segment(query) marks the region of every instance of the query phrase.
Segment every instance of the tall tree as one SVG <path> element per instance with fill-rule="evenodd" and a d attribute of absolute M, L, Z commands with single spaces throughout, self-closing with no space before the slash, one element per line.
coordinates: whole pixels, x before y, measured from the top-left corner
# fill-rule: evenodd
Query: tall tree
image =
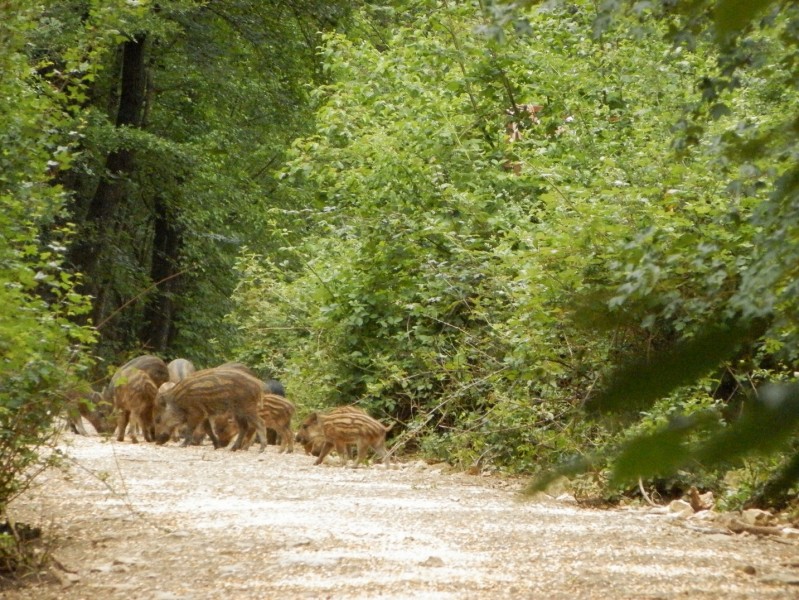
<path fill-rule="evenodd" d="M 320 28 L 335 26 L 345 16 L 346 3 L 300 2 L 282 3 L 224 0 L 203 4 L 179 0 L 165 2 L 86 8 L 85 19 L 69 22 L 76 35 L 100 21 L 116 26 L 123 36 L 102 54 L 82 111 L 86 126 L 81 158 L 64 181 L 73 191 L 78 234 L 69 254 L 76 270 L 85 275 L 85 289 L 93 296 L 93 321 L 101 326 L 100 353 L 109 357 L 136 346 L 167 354 L 183 352 L 208 360 L 225 348 L 210 348 L 208 339 L 226 340 L 220 328 L 234 282 L 231 264 L 240 244 L 264 248 L 272 243 L 257 234 L 256 225 L 273 202 L 271 177 L 294 134 L 309 125 L 300 108 L 307 102 L 306 83 L 319 76 L 314 39 Z M 69 0 L 53 3 L 52 19 L 62 18 Z M 199 304 L 192 299 L 200 293 L 205 297 Z"/>
<path fill-rule="evenodd" d="M 133 147 L 123 145 L 114 149 L 107 155 L 102 172 L 88 206 L 78 239 L 72 246 L 70 255 L 75 268 L 86 276 L 87 290 L 96 300 L 93 315 L 95 324 L 101 322 L 105 317 L 103 307 L 107 306 L 104 296 L 110 292 L 107 280 L 101 276 L 98 266 L 108 261 L 114 241 L 113 236 L 120 206 L 130 201 L 130 178 L 135 174 L 135 151 Z M 121 45 L 122 60 L 119 75 L 119 99 L 113 125 L 118 128 L 141 128 L 145 104 L 147 75 L 146 44 L 147 34 L 137 33 Z"/>

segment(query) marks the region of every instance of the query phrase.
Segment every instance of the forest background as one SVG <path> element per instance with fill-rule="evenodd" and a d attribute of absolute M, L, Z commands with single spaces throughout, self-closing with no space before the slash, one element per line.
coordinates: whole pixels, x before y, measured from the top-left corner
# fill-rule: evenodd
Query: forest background
<path fill-rule="evenodd" d="M 472 470 L 539 475 L 538 487 L 566 473 L 577 493 L 611 499 L 644 486 L 666 497 L 695 486 L 715 491 L 725 507 L 748 502 L 784 506 L 795 498 L 799 459 L 795 436 L 799 415 L 797 326 L 799 249 L 797 178 L 799 10 L 794 2 L 718 0 L 507 3 L 412 0 L 361 2 L 226 0 L 0 0 L 0 282 L 0 422 L 0 508 L 23 487 L 55 417 L 80 386 L 101 387 L 118 365 L 141 353 L 188 358 L 201 368 L 236 359 L 284 382 L 299 411 L 355 402 L 385 422 L 395 422 L 393 445 Z"/>

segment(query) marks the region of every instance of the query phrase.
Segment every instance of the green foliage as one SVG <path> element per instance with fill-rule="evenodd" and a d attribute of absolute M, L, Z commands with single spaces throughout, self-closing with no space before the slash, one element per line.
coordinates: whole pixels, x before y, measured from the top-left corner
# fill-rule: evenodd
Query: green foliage
<path fill-rule="evenodd" d="M 675 60 L 672 70 L 655 67 L 668 47 L 655 39 L 644 54 L 631 38 L 598 47 L 590 41 L 590 19 L 578 13 L 540 14 L 538 39 L 516 38 L 499 47 L 472 33 L 482 18 L 471 6 L 445 7 L 383 32 L 379 46 L 329 35 L 324 52 L 332 83 L 319 91 L 316 134 L 297 141 L 283 184 L 309 200 L 303 239 L 288 236 L 284 262 L 269 264 L 270 277 L 252 275 L 259 259 L 250 256 L 240 267 L 245 276 L 236 296 L 239 306 L 232 320 L 243 334 L 242 346 L 261 356 L 281 356 L 304 400 L 315 405 L 357 401 L 378 414 L 400 420 L 423 437 L 433 432 L 446 434 L 449 443 L 426 439 L 425 446 L 463 463 L 479 460 L 526 470 L 606 437 L 601 429 L 571 421 L 595 384 L 608 357 L 629 345 L 642 326 L 636 323 L 615 332 L 615 340 L 585 332 L 567 321 L 572 298 L 619 274 L 617 263 L 640 229 L 668 219 L 674 201 L 669 196 L 670 180 L 685 176 L 664 159 L 660 170 L 651 164 L 651 156 L 669 152 L 660 142 L 672 123 L 657 114 L 677 116 L 693 68 L 690 60 Z M 653 99 L 654 84 L 631 85 L 643 72 L 667 84 L 670 92 Z M 689 214 L 672 230 L 676 236 L 696 225 Z M 517 121 L 521 139 L 509 140 L 510 121 Z M 536 101 L 544 106 L 539 114 L 522 113 Z M 282 330 L 278 337 L 261 335 L 262 328 Z M 571 57 L 576 47 L 584 61 L 576 65 Z"/>
<path fill-rule="evenodd" d="M 210 7 L 192 0 L 87 2 L 80 0 L 52 0 L 43 4 L 30 34 L 29 59 L 49 86 L 62 91 L 61 100 L 75 117 L 72 162 L 62 166 L 58 179 L 72 196 L 67 208 L 76 230 L 69 256 L 76 268 L 83 271 L 82 290 L 93 294 L 92 318 L 100 331 L 99 355 L 112 364 L 136 346 L 146 345 L 148 351 L 192 357 L 198 364 L 207 365 L 230 357 L 232 332 L 225 327 L 221 318 L 230 308 L 229 297 L 235 283 L 232 265 L 244 243 L 268 253 L 274 245 L 258 231 L 271 205 L 292 205 L 292 201 L 275 192 L 271 174 L 278 167 L 290 138 L 309 125 L 305 110 L 308 84 L 319 77 L 316 53 L 317 31 L 345 23 L 347 3 L 307 1 L 288 3 L 222 1 Z M 137 114 L 120 125 L 120 112 L 132 82 L 123 80 L 125 52 L 140 41 L 142 82 L 138 102 L 128 99 L 124 108 Z"/>
<path fill-rule="evenodd" d="M 428 3 L 413 10 L 403 3 L 362 10 L 350 35 L 328 35 L 322 53 L 330 83 L 318 89 L 315 133 L 297 140 L 279 189 L 306 202 L 305 211 L 283 211 L 270 230 L 283 244 L 270 262 L 251 252 L 238 264 L 242 277 L 231 322 L 240 332 L 241 351 L 286 372 L 300 403 L 314 406 L 356 401 L 380 416 L 398 420 L 406 427 L 397 440 L 456 463 L 534 472 L 576 455 L 559 473 L 605 472 L 610 486 L 692 470 L 717 483 L 747 452 L 725 453 L 707 442 L 729 431 L 743 439 L 763 423 L 737 417 L 735 407 L 749 402 L 743 388 L 786 372 L 796 362 L 793 283 L 792 205 L 771 200 L 791 187 L 795 155 L 787 115 L 794 115 L 792 9 L 778 14 L 763 3 L 748 5 L 742 16 L 724 20 L 731 3 L 685 5 L 609 2 L 598 13 L 590 3 L 548 3 L 522 14 L 496 3 Z M 708 13 L 720 18 L 716 35 L 704 35 Z M 793 426 L 785 413 L 782 450 Z M 751 15 L 764 16 L 757 27 L 747 26 Z"/>
<path fill-rule="evenodd" d="M 88 300 L 75 292 L 76 278 L 64 269 L 63 260 L 71 228 L 60 223 L 67 197 L 62 188 L 52 183 L 54 174 L 71 166 L 74 121 L 68 113 L 69 97 L 55 89 L 30 69 L 26 47 L 38 11 L 24 3 L 10 2 L 8 17 L 0 25 L 0 37 L 4 50 L 0 59 L 0 123 L 0 204 L 3 208 L 0 223 L 0 352 L 0 512 L 4 511 L 6 504 L 29 481 L 32 466 L 39 461 L 37 450 L 48 441 L 53 432 L 50 426 L 64 406 L 66 392 L 74 385 L 74 379 L 83 375 L 89 359 L 81 354 L 94 340 L 92 331 L 75 325 L 74 320 L 88 311 Z"/>
<path fill-rule="evenodd" d="M 749 210 L 742 214 L 737 205 L 727 212 L 726 220 L 750 227 L 744 247 L 751 250 L 751 256 L 735 262 L 724 278 L 736 277 L 726 293 L 713 299 L 712 311 L 696 312 L 698 334 L 687 334 L 682 344 L 642 365 L 640 360 L 621 367 L 597 401 L 599 407 L 634 410 L 669 392 L 675 392 L 738 352 L 744 367 L 753 373 L 753 365 L 761 366 L 760 379 L 778 381 L 795 379 L 796 347 L 792 342 L 796 330 L 795 257 L 793 229 L 796 222 L 796 96 L 795 92 L 797 39 L 795 34 L 799 13 L 793 3 L 696 2 L 686 3 L 681 9 L 691 26 L 675 28 L 680 43 L 695 43 L 704 32 L 713 33 L 718 56 L 715 72 L 703 78 L 701 99 L 689 107 L 679 125 L 691 134 L 677 139 L 676 148 L 683 156 L 706 138 L 726 178 L 726 189 L 733 197 L 750 196 Z M 751 483 L 748 494 L 760 502 L 784 504 L 799 479 L 799 459 L 795 448 L 797 395 L 794 383 L 780 386 L 760 386 L 744 400 L 742 414 L 722 428 L 718 417 L 708 413 L 677 415 L 668 424 L 633 439 L 626 445 L 609 453 L 614 464 L 613 484 L 622 484 L 660 473 L 673 473 L 687 466 L 722 469 L 751 462 L 751 455 L 766 455 L 770 460 L 758 463 L 772 475 L 749 478 L 764 481 L 757 493 Z M 703 119 L 707 115 L 726 126 L 716 137 L 704 137 L 713 127 Z M 669 294 L 653 289 L 645 295 L 661 303 Z M 563 468 L 571 473 L 588 467 L 595 459 Z M 621 2 L 607 5 L 609 15 L 617 18 Z M 551 475 L 539 480 L 537 488 L 545 486 Z M 766 97 L 780 106 L 769 106 Z"/>

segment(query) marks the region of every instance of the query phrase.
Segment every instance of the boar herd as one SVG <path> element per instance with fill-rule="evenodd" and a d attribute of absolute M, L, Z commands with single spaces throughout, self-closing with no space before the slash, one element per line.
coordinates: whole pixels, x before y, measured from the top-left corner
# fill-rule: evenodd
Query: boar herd
<path fill-rule="evenodd" d="M 280 452 L 292 452 L 295 441 L 302 445 L 306 453 L 318 457 L 314 464 L 319 465 L 333 449 L 340 457 L 343 465 L 349 461 L 351 448 L 356 448 L 356 466 L 365 460 L 370 449 L 388 466 L 389 458 L 385 446 L 386 434 L 390 429 L 355 406 L 338 407 L 322 412 L 312 412 L 300 425 L 295 437 L 290 426 L 295 413 L 295 405 L 287 399 L 283 385 L 275 380 L 263 381 L 245 364 L 233 362 L 198 371 L 190 361 L 180 358 L 167 363 L 154 355 L 143 355 L 119 367 L 102 393 L 92 392 L 90 403 L 80 402 L 68 417 L 74 431 L 84 434 L 80 416 L 87 418 L 99 432 L 106 431 L 95 411 L 87 410 L 87 405 L 112 407 L 116 417 L 115 438 L 121 443 L 127 436 L 136 444 L 141 436 L 145 441 L 163 445 L 168 441 L 182 439 L 182 446 L 201 443 L 207 435 L 215 449 L 227 447 L 235 436 L 230 450 L 249 449 L 256 436 L 262 453 L 271 434 L 280 440 Z"/>

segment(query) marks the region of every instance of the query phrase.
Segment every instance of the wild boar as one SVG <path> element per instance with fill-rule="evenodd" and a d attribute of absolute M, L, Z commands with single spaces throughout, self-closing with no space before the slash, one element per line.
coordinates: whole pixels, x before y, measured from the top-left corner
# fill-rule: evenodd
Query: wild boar
<path fill-rule="evenodd" d="M 65 395 L 67 400 L 65 406 L 67 422 L 72 432 L 84 436 L 88 435 L 83 423 L 83 414 L 90 414 L 92 402 L 92 394 L 97 392 L 75 389 L 68 391 Z"/>
<path fill-rule="evenodd" d="M 293 452 L 293 445 L 294 441 L 291 429 L 291 421 L 295 412 L 295 405 L 283 397 L 275 394 L 263 394 L 259 402 L 259 414 L 263 420 L 265 425 L 269 429 L 274 430 L 280 438 L 280 453 L 285 452 L 289 453 Z M 244 447 L 247 448 L 252 442 L 255 432 L 254 430 L 249 430 L 247 434 Z"/>
<path fill-rule="evenodd" d="M 354 443 L 357 447 L 357 456 L 355 467 L 366 459 L 366 452 L 370 447 L 383 461 L 387 467 L 389 458 L 385 448 L 385 434 L 392 428 L 385 426 L 362 411 L 347 407 L 345 410 L 334 409 L 324 413 L 315 412 L 310 414 L 299 428 L 303 439 L 312 440 L 322 440 L 319 456 L 314 464 L 318 465 L 322 463 L 327 454 L 334 448 L 341 457 L 343 466 L 348 462 L 348 446 Z"/>
<path fill-rule="evenodd" d="M 83 419 L 87 420 L 94 428 L 97 433 L 103 433 L 109 430 L 107 419 L 113 409 L 112 405 L 105 403 L 101 394 L 91 389 L 88 384 L 76 384 L 74 388 L 68 390 L 64 393 L 66 414 L 68 425 L 73 432 L 84 436 L 88 434 L 84 426 Z"/>
<path fill-rule="evenodd" d="M 158 357 L 153 355 L 142 355 L 127 362 L 118 369 L 108 385 L 103 392 L 103 399 L 110 404 L 114 404 L 114 399 L 115 381 L 120 373 L 129 368 L 137 368 L 147 373 L 157 388 L 162 384 L 169 381 L 169 373 L 166 363 Z"/>
<path fill-rule="evenodd" d="M 262 380 L 263 386 L 263 390 L 265 394 L 272 394 L 284 397 L 286 396 L 285 388 L 280 381 L 273 379 Z M 224 368 L 240 370 L 260 380 L 260 376 L 252 369 L 243 363 L 239 362 L 229 362 L 224 364 L 217 368 Z M 267 443 L 274 446 L 277 442 L 277 431 L 267 425 Z"/>
<path fill-rule="evenodd" d="M 293 403 L 280 396 L 272 394 L 263 394 L 259 404 L 259 413 L 267 429 L 267 435 L 273 430 L 280 438 L 280 452 L 293 452 L 294 439 L 291 430 L 291 423 L 295 410 Z M 217 418 L 212 421 L 212 426 L 222 446 L 226 446 L 232 438 L 239 432 L 234 420 L 229 415 L 224 418 Z M 243 450 L 249 448 L 254 438 L 255 431 L 251 429 L 246 434 Z"/>
<path fill-rule="evenodd" d="M 264 393 L 268 394 L 272 394 L 284 397 L 286 396 L 285 388 L 280 381 L 273 379 L 263 380 Z M 217 368 L 235 369 L 240 370 L 258 379 L 261 377 L 252 369 L 243 363 L 237 362 L 229 362 L 224 364 Z"/>
<path fill-rule="evenodd" d="M 175 429 L 171 435 L 172 441 L 178 441 L 185 438 L 187 434 L 191 434 L 191 440 L 190 444 L 197 446 L 202 444 L 206 436 L 204 424 L 199 424 L 193 432 L 188 432 L 188 425 L 183 425 Z M 159 389 L 156 397 L 155 420 L 158 421 L 166 407 L 165 393 L 175 387 L 176 382 L 170 381 L 161 385 Z M 219 434 L 214 423 L 226 420 L 227 416 L 217 416 L 210 419 L 218 438 Z M 220 447 L 226 447 L 232 438 L 238 432 L 235 429 L 232 436 L 227 436 L 224 442 L 220 442 Z"/>
<path fill-rule="evenodd" d="M 241 448 L 247 431 L 251 427 L 255 430 L 261 442 L 261 452 L 265 451 L 266 431 L 263 421 L 258 414 L 258 405 L 262 392 L 262 385 L 260 381 L 239 370 L 216 368 L 196 372 L 188 376 L 161 396 L 165 406 L 156 423 L 156 443 L 161 444 L 166 442 L 174 430 L 181 425 L 187 425 L 183 446 L 190 445 L 192 432 L 201 424 L 216 448 L 220 447 L 219 441 L 210 424 L 209 417 L 230 412 L 239 429 L 238 437 L 231 449 L 235 451 Z"/>
<path fill-rule="evenodd" d="M 136 428 L 140 427 L 146 441 L 153 441 L 153 414 L 157 389 L 155 384 L 146 372 L 134 367 L 130 367 L 115 374 L 114 405 L 117 412 L 117 441 L 123 441 L 128 423 L 131 425 L 130 435 L 132 443 L 137 443 Z"/>
<path fill-rule="evenodd" d="M 192 373 L 196 371 L 194 364 L 189 360 L 182 358 L 177 358 L 167 364 L 168 373 L 170 382 L 177 383 Z"/>
<path fill-rule="evenodd" d="M 301 427 L 297 432 L 295 438 L 295 442 L 300 443 L 304 448 L 306 455 L 312 455 L 316 457 L 320 455 L 325 439 L 321 429 L 317 428 L 310 429 Z M 356 406 L 348 405 L 329 409 L 326 414 L 351 411 L 369 416 L 366 412 Z M 347 452 L 349 458 L 352 454 L 351 449 L 348 445 Z"/>

